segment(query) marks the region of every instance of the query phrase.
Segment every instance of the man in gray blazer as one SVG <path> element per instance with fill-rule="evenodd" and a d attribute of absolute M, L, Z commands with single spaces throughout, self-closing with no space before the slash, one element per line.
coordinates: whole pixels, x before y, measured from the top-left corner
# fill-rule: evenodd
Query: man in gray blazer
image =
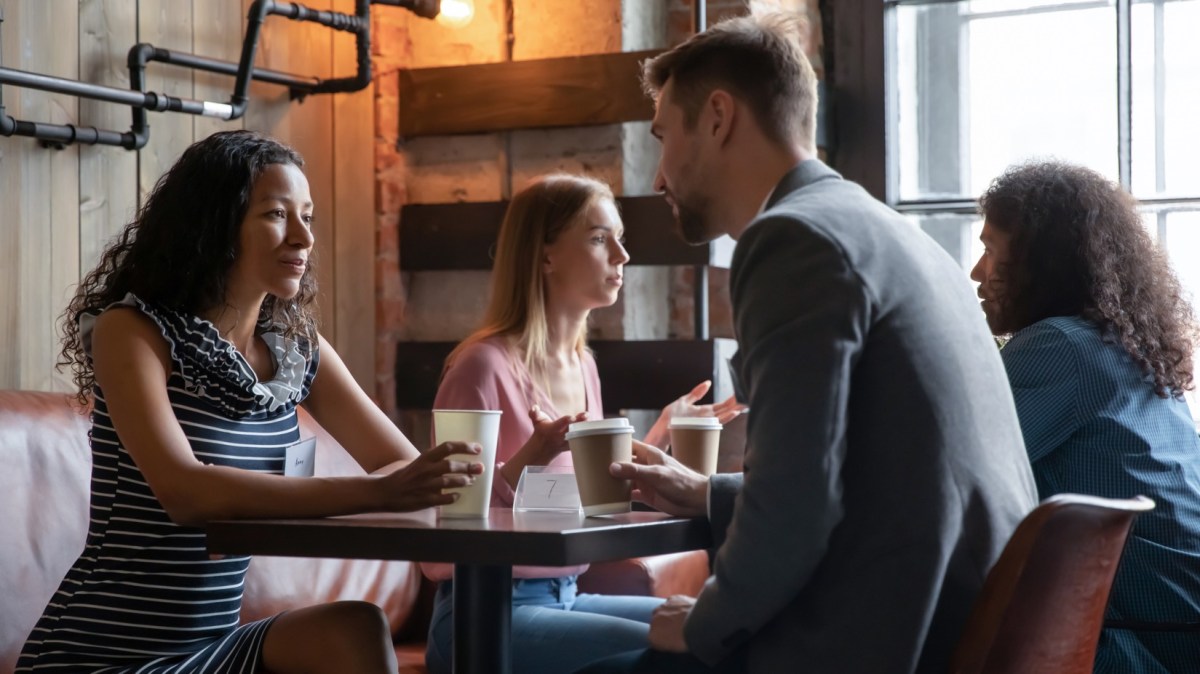
<path fill-rule="evenodd" d="M 656 612 L 650 631 L 651 651 L 597 666 L 593 671 L 944 672 L 983 580 L 1019 521 L 1034 507 L 1036 494 L 1004 369 L 965 273 L 922 231 L 814 158 L 815 77 L 786 18 L 743 18 L 723 22 L 644 65 L 644 80 L 658 107 L 651 131 L 663 144 L 656 186 L 673 206 L 683 238 L 699 243 L 727 233 L 738 240 L 730 276 L 738 350 L 733 366 L 750 414 L 744 473 L 702 478 L 651 447 L 638 447 L 638 463 L 613 465 L 614 475 L 632 478 L 644 501 L 675 514 L 709 515 L 718 546 L 714 571 L 697 599 L 673 598 Z"/>

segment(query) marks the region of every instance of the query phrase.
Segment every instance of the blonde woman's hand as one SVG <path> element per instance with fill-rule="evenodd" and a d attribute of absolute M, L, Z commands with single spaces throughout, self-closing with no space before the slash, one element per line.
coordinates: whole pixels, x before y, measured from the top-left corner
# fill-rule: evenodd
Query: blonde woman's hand
<path fill-rule="evenodd" d="M 586 420 L 585 413 L 553 419 L 535 404 L 528 413 L 533 426 L 533 433 L 523 446 L 497 469 L 499 474 L 514 490 L 518 484 L 521 473 L 528 466 L 543 466 L 548 464 L 567 448 L 565 435 L 571 423 Z"/>
<path fill-rule="evenodd" d="M 568 415 L 553 419 L 538 406 L 534 405 L 529 412 L 534 431 L 526 446 L 530 447 L 536 460 L 543 465 L 551 461 L 568 448 L 564 437 L 570 424 L 586 420 L 586 413 L 581 413 L 574 415 Z"/>
<path fill-rule="evenodd" d="M 483 463 L 466 461 L 459 457 L 449 458 L 453 455 L 479 455 L 482 449 L 477 443 L 445 442 L 424 453 L 406 465 L 380 477 L 379 483 L 382 494 L 382 510 L 394 512 L 407 512 L 452 503 L 459 497 L 458 493 L 443 493 L 443 489 L 466 486 L 483 472 Z"/>
<path fill-rule="evenodd" d="M 747 411 L 748 407 L 740 403 L 732 396 L 718 403 L 707 405 L 694 404 L 705 395 L 711 387 L 711 380 L 705 380 L 663 409 L 661 414 L 644 439 L 645 443 L 658 447 L 666 447 L 669 443 L 669 422 L 674 417 L 702 417 L 707 416 L 716 417 L 721 424 L 727 424 L 743 412 Z"/>

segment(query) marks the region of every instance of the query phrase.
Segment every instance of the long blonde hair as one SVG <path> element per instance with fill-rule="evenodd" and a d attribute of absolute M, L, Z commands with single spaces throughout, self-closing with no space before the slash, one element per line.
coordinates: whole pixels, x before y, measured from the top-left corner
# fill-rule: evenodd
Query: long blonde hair
<path fill-rule="evenodd" d="M 490 297 L 482 326 L 458 345 L 446 359 L 445 369 L 452 367 L 459 355 L 471 345 L 495 336 L 508 337 L 510 346 L 539 385 L 545 385 L 544 372 L 549 353 L 549 333 L 546 315 L 546 294 L 543 264 L 545 246 L 554 243 L 560 234 L 583 218 L 589 206 L 602 200 L 615 201 L 611 189 L 601 181 L 585 176 L 558 173 L 541 176 L 513 197 L 508 207 L 499 233 L 492 272 Z M 586 348 L 586 322 L 575 339 L 575 350 L 582 354 Z"/>

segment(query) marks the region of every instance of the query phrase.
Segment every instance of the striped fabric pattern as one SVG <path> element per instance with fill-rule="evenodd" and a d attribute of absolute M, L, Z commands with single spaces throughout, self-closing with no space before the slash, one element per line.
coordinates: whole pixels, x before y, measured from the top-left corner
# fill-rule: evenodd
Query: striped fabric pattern
<path fill-rule="evenodd" d="M 173 524 L 115 432 L 102 391 L 96 387 L 91 439 L 93 459 L 89 531 L 83 552 L 64 579 L 26 643 L 16 672 L 257 672 L 263 640 L 272 618 L 238 627 L 247 556 L 210 560 L 202 529 Z M 135 297 L 125 301 L 153 319 L 171 344 L 173 365 L 167 391 L 174 412 L 198 459 L 204 463 L 282 475 L 286 447 L 300 439 L 295 405 L 306 395 L 318 365 L 315 350 L 300 371 L 285 366 L 299 351 L 293 344 L 288 354 L 275 349 L 278 387 L 261 386 L 246 362 L 207 322 L 147 306 Z M 222 353 L 211 361 L 225 368 L 222 372 L 201 369 L 204 352 Z M 289 391 L 287 397 L 275 397 L 278 391 Z M 274 347 L 283 342 L 267 340 Z"/>
<path fill-rule="evenodd" d="M 1150 382 L 1119 344 L 1105 340 L 1095 325 L 1079 317 L 1058 317 L 1044 320 L 1017 332 L 1001 352 L 1013 390 L 1017 410 L 1041 499 L 1059 493 L 1079 493 L 1119 499 L 1145 494 L 1156 502 L 1156 509 L 1139 517 L 1128 541 L 1109 601 L 1108 617 L 1115 620 L 1180 623 L 1200 621 L 1200 441 L 1185 401 L 1156 397 Z M 1200 672 L 1200 632 L 1178 633 L 1106 629 L 1101 638 L 1095 668 L 1096 672 Z"/>

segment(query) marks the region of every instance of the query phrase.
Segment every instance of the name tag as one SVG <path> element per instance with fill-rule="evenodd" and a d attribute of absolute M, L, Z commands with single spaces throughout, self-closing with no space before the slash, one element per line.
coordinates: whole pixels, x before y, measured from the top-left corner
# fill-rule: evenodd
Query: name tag
<path fill-rule="evenodd" d="M 578 510 L 581 506 L 576 480 L 573 472 L 552 472 L 540 467 L 529 466 L 523 473 L 518 485 L 514 501 L 514 510 Z"/>
<path fill-rule="evenodd" d="M 315 466 L 315 455 L 316 441 L 314 436 L 300 441 L 286 448 L 284 476 L 301 477 L 313 477 Z"/>

